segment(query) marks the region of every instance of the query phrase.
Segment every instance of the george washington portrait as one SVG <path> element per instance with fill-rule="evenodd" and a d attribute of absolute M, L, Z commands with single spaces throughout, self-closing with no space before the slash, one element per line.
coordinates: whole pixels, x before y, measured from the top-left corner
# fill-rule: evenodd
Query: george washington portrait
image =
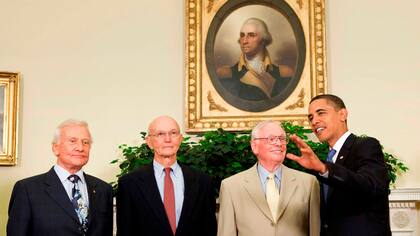
<path fill-rule="evenodd" d="M 295 89 L 302 73 L 305 57 L 305 44 L 302 27 L 296 15 L 287 3 L 280 1 L 268 4 L 263 1 L 259 4 L 243 4 L 243 1 L 228 1 L 217 13 L 210 27 L 206 42 L 206 60 L 210 78 L 216 90 L 226 102 L 241 110 L 253 112 L 262 112 L 280 105 Z"/>

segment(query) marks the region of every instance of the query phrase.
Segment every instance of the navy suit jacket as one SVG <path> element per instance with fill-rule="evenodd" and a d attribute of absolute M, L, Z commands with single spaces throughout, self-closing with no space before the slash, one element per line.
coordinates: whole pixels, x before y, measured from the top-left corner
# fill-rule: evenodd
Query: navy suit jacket
<path fill-rule="evenodd" d="M 7 226 L 7 236 L 29 236 L 34 235 L 69 236 L 84 235 L 76 213 L 65 189 L 53 168 L 46 173 L 18 181 L 15 185 L 12 194 L 9 206 L 9 218 Z M 103 181 L 95 177 L 85 174 L 85 178 L 88 190 L 89 200 L 89 212 L 88 231 L 86 235 L 93 236 L 111 236 L 113 224 L 112 195 L 112 187 Z"/>
<path fill-rule="evenodd" d="M 322 202 L 321 206 L 322 224 L 322 228 L 321 235 L 336 236 L 377 236 L 384 236 L 391 235 L 389 219 L 388 191 L 389 179 L 387 172 L 388 167 L 384 160 L 383 152 L 379 143 L 376 139 L 369 137 L 358 137 L 351 134 L 344 143 L 338 155 L 335 163 L 326 163 L 329 173 L 328 178 L 321 177 L 317 174 L 319 181 L 329 185 L 327 197 L 327 202 Z M 324 199 L 323 195 L 320 199 Z"/>
<path fill-rule="evenodd" d="M 262 90 L 255 86 L 249 85 L 242 82 L 239 80 L 249 71 L 245 66 L 238 72 L 238 63 L 237 63 L 231 67 L 232 77 L 230 78 L 225 78 L 221 80 L 222 85 L 231 93 L 235 96 L 245 100 L 253 101 L 257 101 L 268 100 L 270 99 Z M 281 93 L 285 89 L 289 83 L 291 79 L 290 77 L 282 77 L 280 74 L 279 67 L 271 63 L 272 70 L 268 70 L 268 72 L 275 80 L 271 96 L 274 97 Z"/>
<path fill-rule="evenodd" d="M 135 235 L 150 236 L 173 236 L 172 232 L 157 185 L 152 163 L 121 177 L 118 184 L 117 201 L 117 235 L 122 236 L 131 236 Z M 215 199 L 210 177 L 204 174 L 185 166 L 181 165 L 184 181 L 184 200 L 182 209 L 175 236 L 212 236 L 216 235 L 217 227 L 215 212 Z"/>

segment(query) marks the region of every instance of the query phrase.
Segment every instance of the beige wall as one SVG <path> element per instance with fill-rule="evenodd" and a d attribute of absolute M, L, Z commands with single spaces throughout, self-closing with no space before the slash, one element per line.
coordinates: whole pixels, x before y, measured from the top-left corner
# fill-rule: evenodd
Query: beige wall
<path fill-rule="evenodd" d="M 7 216 L 7 208 L 13 184 L 20 179 L 46 171 L 56 162 L 49 145 L 53 130 L 58 123 L 70 116 L 89 121 L 94 140 L 91 159 L 85 170 L 107 181 L 114 181 L 118 168 L 108 163 L 119 156 L 117 145 L 124 143 L 133 144 L 138 142 L 139 132 L 145 130 L 149 121 L 158 114 L 169 114 L 183 123 L 183 53 L 184 44 L 183 23 L 184 0 L 109 1 L 99 0 L 84 1 L 80 0 L 67 1 L 47 0 L 40 1 L 0 0 L 1 11 L 0 18 L 0 71 L 21 72 L 22 77 L 20 117 L 19 160 L 16 167 L 0 167 L 0 235 L 4 235 Z M 327 0 L 327 55 L 330 84 L 329 91 L 340 95 L 345 101 L 350 111 L 349 123 L 351 130 L 358 134 L 368 134 L 380 139 L 388 152 L 398 155 L 410 166 L 411 171 L 399 179 L 397 187 L 420 187 L 420 146 L 416 138 L 419 132 L 418 119 L 420 115 L 420 30 L 418 26 L 420 1 L 416 0 L 397 1 L 385 0 L 361 1 Z"/>

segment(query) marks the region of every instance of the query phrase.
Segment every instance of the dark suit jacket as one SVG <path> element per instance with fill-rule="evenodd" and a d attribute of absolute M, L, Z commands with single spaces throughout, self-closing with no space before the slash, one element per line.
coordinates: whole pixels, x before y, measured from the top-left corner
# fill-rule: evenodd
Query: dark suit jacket
<path fill-rule="evenodd" d="M 131 236 L 136 235 L 149 236 L 168 236 L 173 235 L 170 226 L 158 188 L 154 174 L 153 165 L 149 164 L 120 178 L 119 180 L 117 196 L 117 235 L 122 236 Z M 176 231 L 176 236 L 211 236 L 216 235 L 215 200 L 210 177 L 185 166 L 181 165 L 184 181 L 184 201 L 178 225 Z"/>
<path fill-rule="evenodd" d="M 321 235 L 341 236 L 345 235 L 352 236 L 384 236 L 391 235 L 389 219 L 388 191 L 389 179 L 387 172 L 387 165 L 384 160 L 383 152 L 379 143 L 376 139 L 369 137 L 358 137 L 351 134 L 344 143 L 338 155 L 335 163 L 326 163 L 329 173 L 328 178 L 318 177 L 319 181 L 329 185 L 327 203 L 323 202 L 321 210 L 322 220 L 322 230 Z M 324 199 L 323 195 L 320 199 Z"/>
<path fill-rule="evenodd" d="M 227 89 L 234 95 L 242 99 L 253 101 L 259 101 L 269 99 L 265 93 L 260 89 L 258 87 L 246 84 L 241 82 L 240 79 L 249 71 L 244 65 L 240 71 L 238 71 L 238 63 L 237 63 L 231 67 L 232 78 L 224 79 L 221 80 L 222 85 Z M 279 67 L 271 63 L 271 69 L 268 70 L 268 72 L 276 81 L 274 85 L 273 89 L 270 96 L 274 97 L 279 94 L 282 90 L 286 88 L 291 78 L 287 77 L 282 77 L 279 71 Z"/>
<path fill-rule="evenodd" d="M 76 213 L 62 183 L 53 168 L 46 173 L 18 181 L 15 185 L 12 194 L 9 206 L 9 218 L 7 226 L 7 236 L 29 236 L 34 235 L 69 236 L 84 235 Z M 85 179 L 87 184 L 89 199 L 89 212 L 88 231 L 86 235 L 93 236 L 101 236 L 112 235 L 113 218 L 112 203 L 112 189 L 110 185 L 95 177 L 85 174 Z"/>

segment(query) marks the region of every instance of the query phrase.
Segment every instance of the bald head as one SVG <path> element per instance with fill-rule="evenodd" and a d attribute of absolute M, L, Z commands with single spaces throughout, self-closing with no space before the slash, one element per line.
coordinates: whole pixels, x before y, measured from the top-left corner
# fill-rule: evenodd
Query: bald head
<path fill-rule="evenodd" d="M 175 119 L 172 118 L 172 117 L 164 115 L 165 116 L 160 116 L 156 118 L 149 124 L 148 131 L 149 134 L 154 133 L 157 129 L 162 128 L 166 126 L 171 126 L 171 127 L 176 129 L 179 133 L 180 129 L 179 126 Z"/>
<path fill-rule="evenodd" d="M 166 167 L 170 167 L 175 163 L 176 159 L 176 154 L 179 148 L 183 138 L 180 133 L 180 129 L 178 124 L 172 117 L 166 116 L 159 116 L 152 121 L 149 125 L 149 132 L 146 141 L 148 145 L 154 152 L 154 160 L 161 164 L 162 166 Z"/>

